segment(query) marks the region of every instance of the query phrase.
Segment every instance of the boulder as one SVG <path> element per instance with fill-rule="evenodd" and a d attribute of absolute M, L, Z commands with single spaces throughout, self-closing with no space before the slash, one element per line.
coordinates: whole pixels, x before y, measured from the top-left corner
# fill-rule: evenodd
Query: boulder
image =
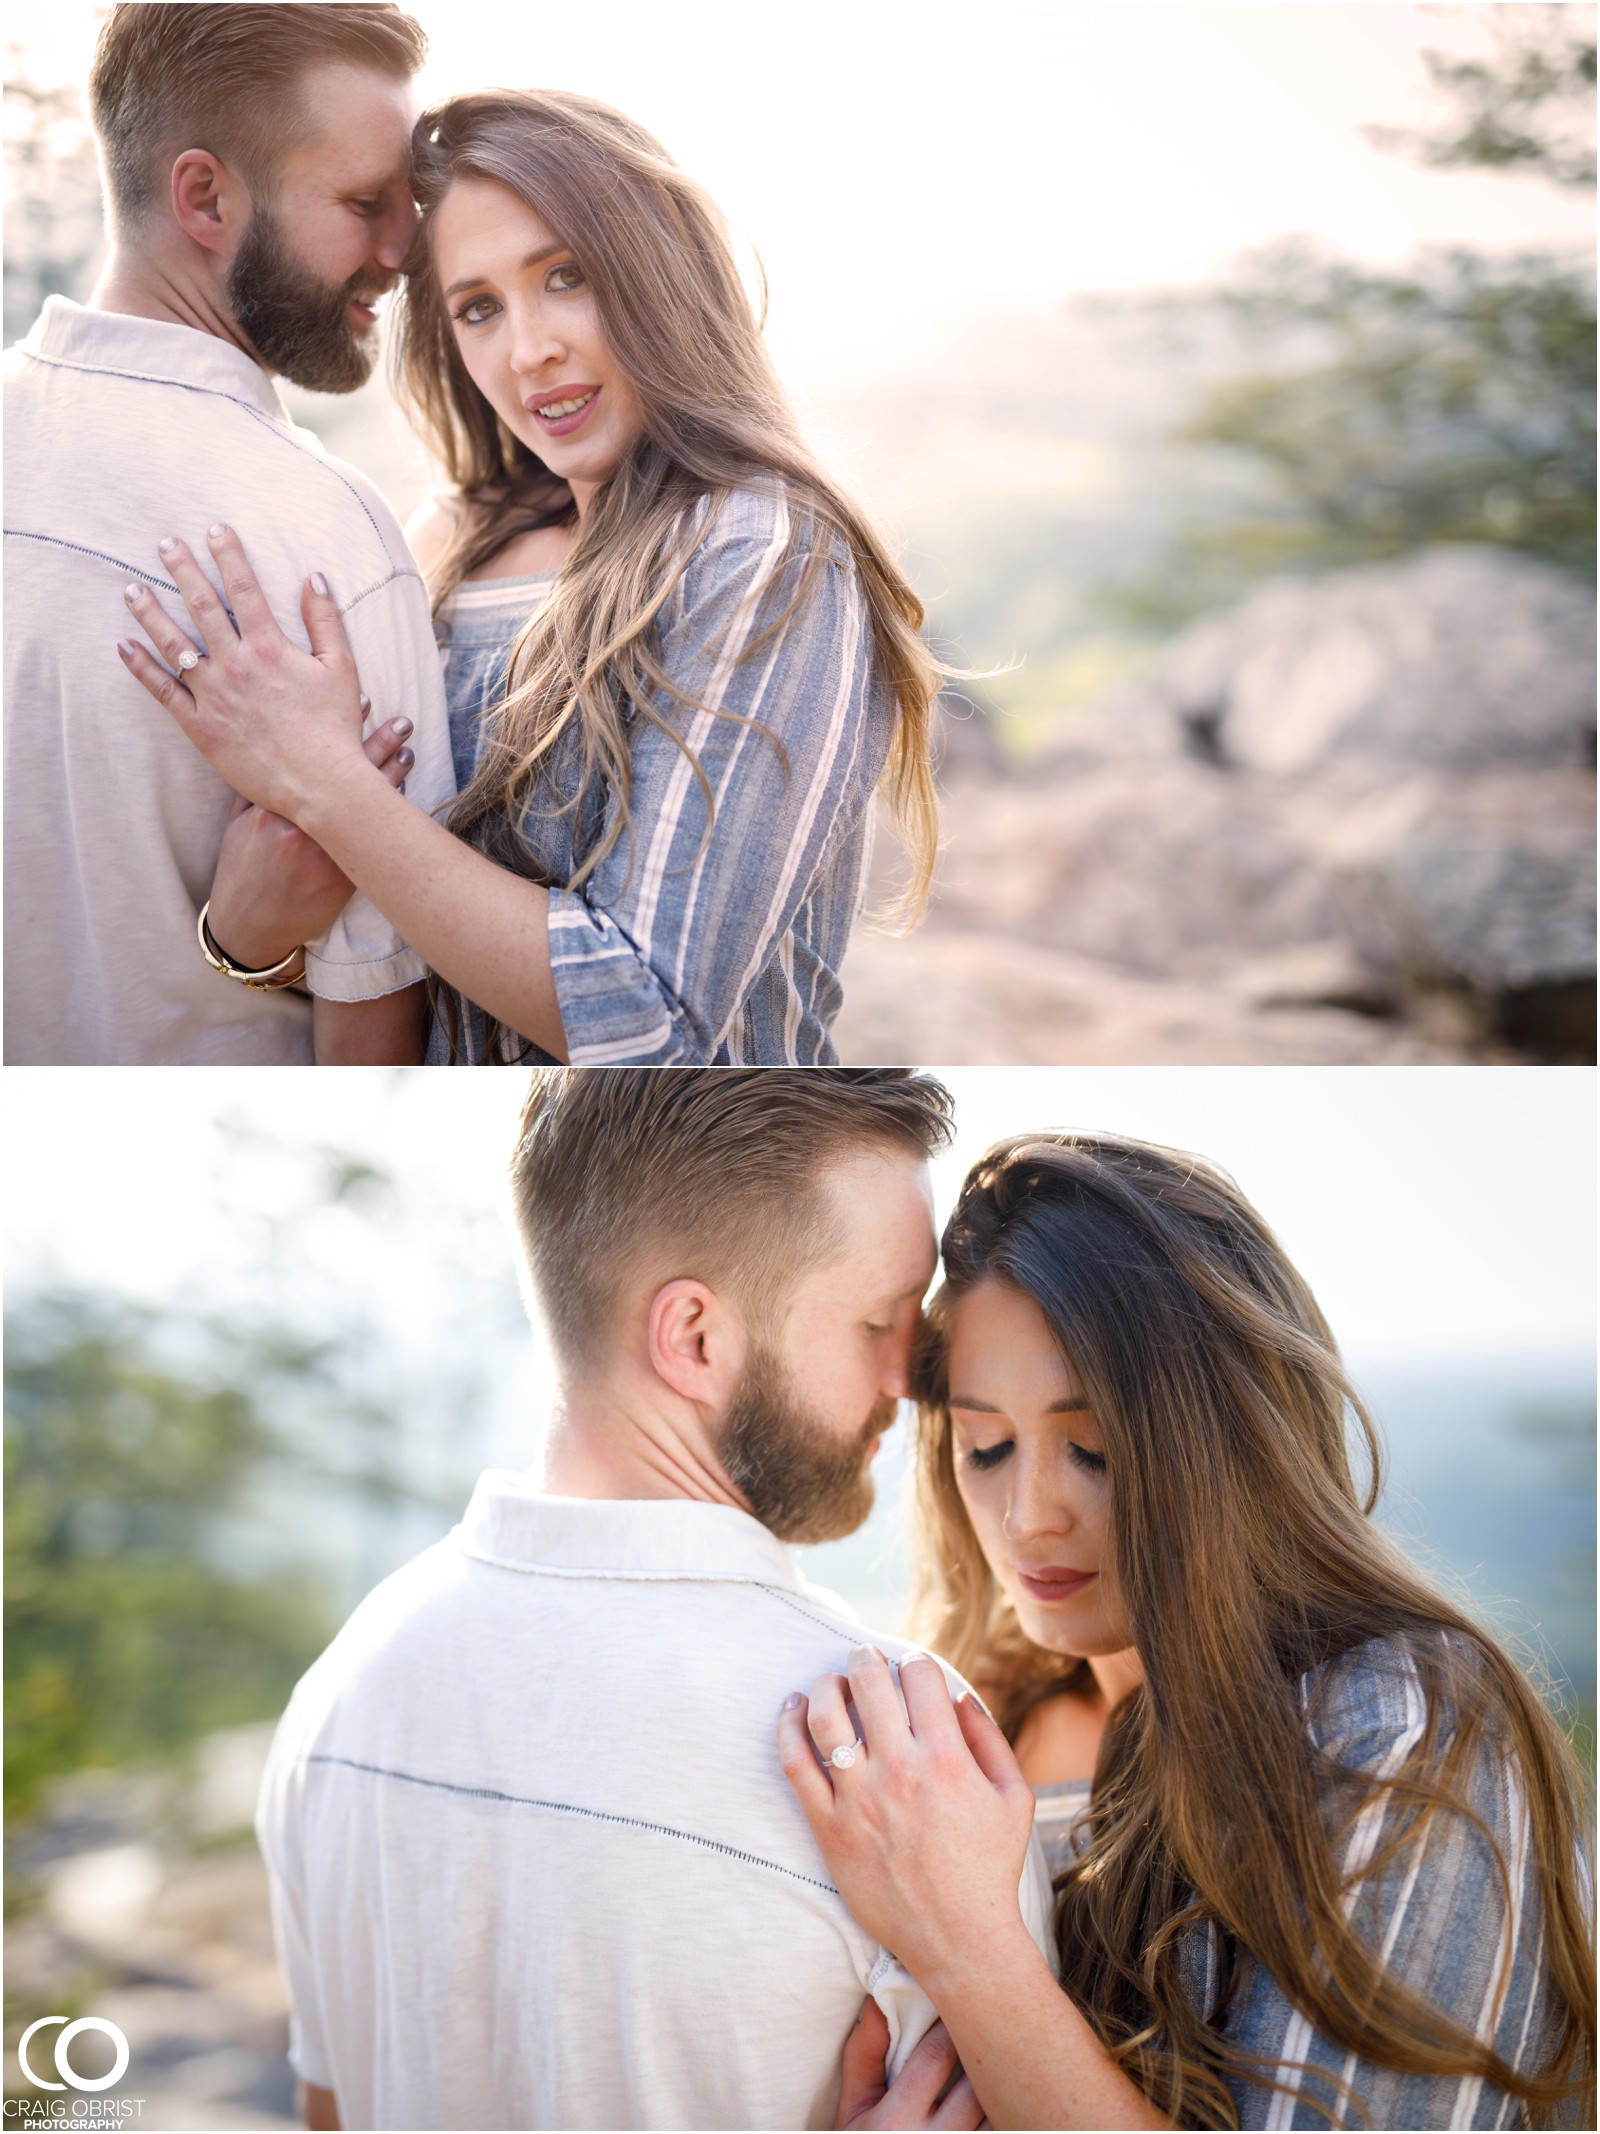
<path fill-rule="evenodd" d="M 1459 771 L 1593 765 L 1595 729 L 1595 603 L 1593 590 L 1567 571 L 1514 552 L 1463 545 L 1426 548 L 1396 562 L 1367 565 L 1314 578 L 1273 580 L 1227 617 L 1186 631 L 1161 664 L 1157 686 L 1181 738 L 1229 763 L 1287 776 L 1346 762 Z"/>

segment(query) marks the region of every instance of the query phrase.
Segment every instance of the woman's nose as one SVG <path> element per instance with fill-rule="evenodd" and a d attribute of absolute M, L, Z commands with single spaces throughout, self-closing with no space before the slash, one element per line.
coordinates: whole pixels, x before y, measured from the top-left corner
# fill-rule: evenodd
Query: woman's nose
<path fill-rule="evenodd" d="M 511 368 L 519 375 L 531 375 L 563 360 L 566 352 L 564 341 L 536 314 L 515 321 L 511 357 Z"/>
<path fill-rule="evenodd" d="M 1032 1536 L 1068 1532 L 1076 1522 L 1071 1506 L 1061 1496 L 1042 1462 L 1017 1460 L 1014 1455 L 1012 1488 L 1002 1522 L 1003 1533 L 1008 1540 L 1024 1540 Z"/>

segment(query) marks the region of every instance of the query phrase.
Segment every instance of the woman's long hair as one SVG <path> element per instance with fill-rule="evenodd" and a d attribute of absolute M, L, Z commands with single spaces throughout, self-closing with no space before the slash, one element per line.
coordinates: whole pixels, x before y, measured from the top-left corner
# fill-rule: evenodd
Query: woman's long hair
<path fill-rule="evenodd" d="M 514 534 L 572 516 L 570 493 L 496 415 L 463 366 L 429 251 L 432 214 L 457 179 L 488 180 L 508 188 L 570 245 L 593 294 L 610 351 L 638 397 L 643 435 L 599 495 L 544 611 L 520 633 L 512 652 L 506 698 L 474 779 L 458 800 L 450 827 L 518 873 L 533 872 L 519 821 L 552 751 L 570 730 L 581 738 L 584 791 L 598 778 L 619 805 L 611 826 L 582 857 L 570 887 L 593 872 L 628 827 L 630 768 L 624 711 L 653 719 L 690 753 L 661 703 L 696 707 L 675 688 L 652 652 L 650 626 L 693 554 L 692 507 L 754 482 L 776 488 L 789 506 L 789 549 L 781 575 L 794 589 L 790 607 L 741 654 L 752 659 L 803 601 L 840 542 L 852 557 L 867 607 L 873 650 L 898 712 L 885 777 L 912 867 L 901 909 L 913 917 L 924 907 L 937 848 L 937 807 L 930 757 L 932 707 L 945 674 L 918 634 L 924 609 L 868 522 L 808 454 L 772 369 L 716 208 L 648 133 L 608 107 L 577 94 L 495 90 L 457 97 L 423 114 L 414 132 L 414 189 L 422 213 L 398 316 L 396 388 L 461 500 L 461 522 L 435 576 L 436 601 Z M 710 787 L 694 763 L 709 815 Z"/>
<path fill-rule="evenodd" d="M 1320 2031 L 1363 2060 L 1424 2076 L 1476 2075 L 1518 2097 L 1537 2120 L 1578 2105 L 1577 2125 L 1593 2125 L 1595 1968 L 1577 1862 L 1586 1811 L 1584 1779 L 1562 1731 L 1523 1672 L 1475 1622 L 1420 1577 L 1369 1520 L 1379 1485 L 1379 1442 L 1311 1292 L 1227 1176 L 1188 1154 L 1103 1137 L 1037 1136 L 1000 1142 L 970 1171 L 943 1240 L 945 1274 L 919 1357 L 920 1637 L 976 1680 L 1013 1736 L 1028 1708 L 1069 1682 L 1080 1662 L 1031 1646 L 986 1563 L 956 1486 L 944 1354 L 951 1307 L 981 1281 L 1010 1282 L 1038 1304 L 1091 1403 L 1108 1460 L 1112 1570 L 1145 1680 L 1112 1714 L 1095 1773 L 1087 1849 L 1057 1882 L 1063 1984 L 1128 2075 L 1180 2125 L 1236 2125 L 1228 2079 L 1276 2084 L 1273 2068 L 1235 2048 L 1184 1987 L 1183 1946 L 1193 1930 L 1218 1937 L 1222 2004 L 1253 1959 Z M 1527 1809 L 1543 1910 L 1543 1961 L 1555 2008 L 1550 2050 L 1535 2073 L 1519 2073 L 1392 1974 L 1352 1922 L 1355 1894 L 1342 1880 L 1344 1840 L 1381 1783 L 1400 1832 L 1366 1867 L 1368 1887 L 1418 1858 L 1440 1813 L 1459 1816 L 1495 1845 L 1467 1798 L 1474 1764 L 1488 1749 L 1514 1759 Z M 1416 1668 L 1428 1712 L 1421 1739 L 1389 1781 L 1366 1779 L 1313 1750 L 1299 1685 L 1308 1673 L 1372 1640 L 1398 1641 Z M 1371 1478 L 1358 1489 L 1346 1448 L 1347 1417 L 1364 1440 Z"/>

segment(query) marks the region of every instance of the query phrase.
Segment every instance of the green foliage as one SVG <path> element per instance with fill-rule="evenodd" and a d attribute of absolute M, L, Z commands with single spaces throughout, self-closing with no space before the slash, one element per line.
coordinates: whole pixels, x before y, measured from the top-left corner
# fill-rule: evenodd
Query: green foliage
<path fill-rule="evenodd" d="M 168 1756 L 211 1728 L 271 1716 L 332 1627 L 322 1596 L 300 1579 L 242 1573 L 229 1563 L 230 1521 L 278 1447 L 247 1368 L 233 1384 L 216 1371 L 178 1372 L 156 1356 L 149 1315 L 96 1298 L 59 1293 L 28 1298 L 7 1321 L 5 1449 L 5 1778 L 7 1817 L 29 1814 L 49 1776 L 86 1766 Z"/>
<path fill-rule="evenodd" d="M 1461 250 L 1426 258 L 1406 274 L 1369 273 L 1293 240 L 1254 256 L 1233 286 L 1157 304 L 1158 317 L 1223 325 L 1244 366 L 1209 384 L 1173 440 L 1229 463 L 1242 494 L 1238 506 L 1184 523 L 1158 565 L 1110 592 L 1110 612 L 1143 627 L 1169 627 L 1238 597 L 1271 572 L 1384 560 L 1431 542 L 1487 542 L 1533 554 L 1592 577 L 1595 566 L 1595 284 L 1591 263 L 1541 253 L 1500 260 Z M 1566 187 L 1594 182 L 1595 43 L 1558 8 L 1506 7 L 1491 25 L 1496 46 L 1489 60 L 1426 54 L 1433 81 L 1453 106 L 1431 135 L 1368 128 L 1370 136 L 1437 166 L 1526 171 Z"/>
<path fill-rule="evenodd" d="M 1495 262 L 1462 251 L 1432 258 L 1405 275 L 1374 274 L 1289 243 L 1258 256 L 1238 283 L 1205 299 L 1248 349 L 1276 356 L 1207 388 L 1176 441 L 1234 455 L 1241 463 L 1243 507 L 1185 526 L 1158 574 L 1135 589 L 1133 605 L 1188 614 L 1234 597 L 1270 571 L 1385 560 L 1432 541 L 1490 542 L 1592 574 L 1595 562 L 1595 299 L 1590 273 L 1537 257 Z"/>
<path fill-rule="evenodd" d="M 1452 108 L 1432 134 L 1374 127 L 1367 134 L 1380 145 L 1411 153 L 1432 167 L 1527 172 L 1573 190 L 1595 183 L 1594 112 L 1597 48 L 1584 11 L 1556 6 L 1503 6 L 1489 14 L 1495 49 L 1490 59 L 1462 59 L 1434 50 L 1424 55 L 1432 80 Z"/>

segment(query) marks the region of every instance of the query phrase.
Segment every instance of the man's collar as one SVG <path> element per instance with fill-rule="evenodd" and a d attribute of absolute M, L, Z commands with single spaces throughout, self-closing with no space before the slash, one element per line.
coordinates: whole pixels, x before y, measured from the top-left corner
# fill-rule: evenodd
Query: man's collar
<path fill-rule="evenodd" d="M 81 369 L 148 378 L 214 391 L 255 407 L 277 422 L 290 420 L 270 377 L 251 356 L 227 341 L 196 328 L 114 312 L 90 310 L 56 294 L 48 298 L 22 349 L 43 359 Z"/>
<path fill-rule="evenodd" d="M 800 1594 L 812 1590 L 782 1543 L 749 1514 L 735 1508 L 683 1499 L 601 1500 L 556 1497 L 541 1493 L 528 1475 L 492 1469 L 481 1476 L 456 1536 L 465 1554 L 505 1568 L 559 1575 L 663 1580 L 678 1579 L 778 1585 Z"/>

